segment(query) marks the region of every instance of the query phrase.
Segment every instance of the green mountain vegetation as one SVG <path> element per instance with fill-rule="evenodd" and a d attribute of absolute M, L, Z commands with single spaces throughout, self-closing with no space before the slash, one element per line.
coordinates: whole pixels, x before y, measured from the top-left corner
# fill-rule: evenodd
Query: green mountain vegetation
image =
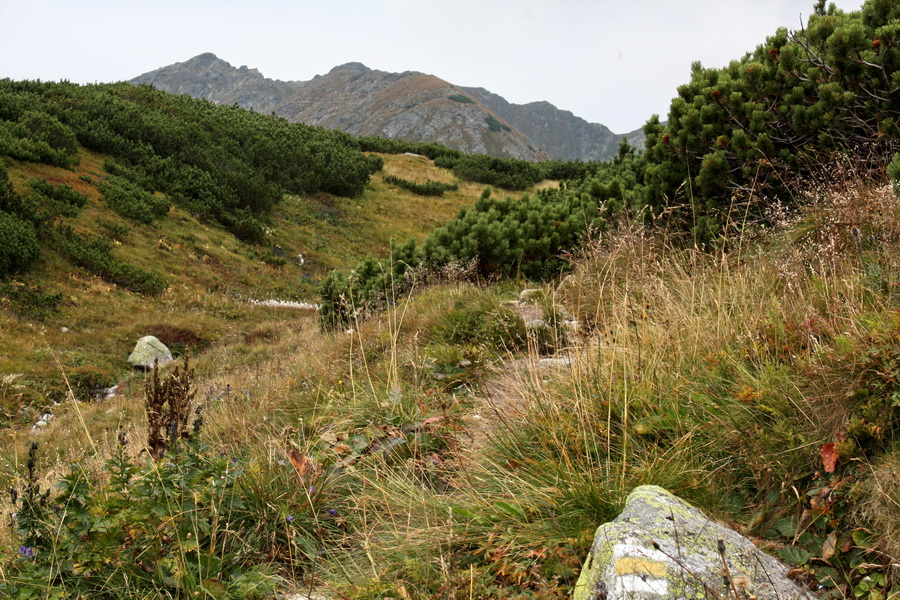
<path fill-rule="evenodd" d="M 195 352 L 224 339 L 238 339 L 274 316 L 280 318 L 298 309 L 270 307 L 251 303 L 271 300 L 315 304 L 317 284 L 331 269 L 350 265 L 371 253 L 385 253 L 393 235 L 422 237 L 477 197 L 481 186 L 462 182 L 438 198 L 424 198 L 383 182 L 385 177 L 413 177 L 450 183 L 454 177 L 430 166 L 428 159 L 409 156 L 363 155 L 354 149 L 346 151 L 357 164 L 384 165 L 354 198 L 321 192 L 286 194 L 266 213 L 253 213 L 252 218 L 265 228 L 261 242 L 253 244 L 236 236 L 230 226 L 183 208 L 168 194 L 133 183 L 142 179 L 140 167 L 124 167 L 124 159 L 78 146 L 65 167 L 5 156 L 0 162 L 0 257 L 5 277 L 0 279 L 3 319 L 0 325 L 0 372 L 17 376 L 14 387 L 3 390 L 0 418 L 5 425 L 40 416 L 30 414 L 64 400 L 69 392 L 84 400 L 128 374 L 122 359 L 142 332 L 152 332 L 169 344 Z M 170 99 L 178 107 L 185 100 L 148 90 L 161 104 Z M 44 84 L 44 89 L 53 92 L 57 84 Z M 247 112 L 251 124 L 260 116 Z M 74 92 L 88 97 L 90 89 Z"/>
<path fill-rule="evenodd" d="M 579 163 L 560 164 L 558 168 L 478 156 L 467 157 L 439 156 L 436 164 L 452 167 L 458 176 L 509 189 L 524 188 L 552 172 L 559 179 L 572 179 L 572 184 L 542 197 L 543 217 L 536 206 L 512 214 L 483 203 L 474 209 L 485 213 L 476 217 L 465 211 L 430 242 L 441 247 L 441 251 L 420 253 L 410 244 L 402 259 L 435 267 L 449 260 L 469 260 L 480 251 L 479 260 L 490 262 L 488 255 L 520 238 L 520 231 L 540 231 L 551 243 L 530 243 L 539 255 L 516 248 L 499 254 L 508 274 L 510 265 L 526 259 L 526 267 L 536 260 L 553 264 L 559 251 L 571 249 L 581 235 L 621 215 L 641 213 L 645 222 L 673 221 L 668 226 L 689 232 L 695 246 L 726 245 L 746 228 L 770 223 L 774 206 L 793 205 L 797 186 L 842 154 L 855 153 L 875 174 L 887 168 L 895 175 L 900 174 L 900 153 L 888 168 L 900 140 L 900 30 L 896 3 L 885 0 L 872 0 L 856 13 L 845 13 L 819 3 L 805 30 L 792 33 L 783 28 L 747 56 L 723 69 L 705 69 L 695 62 L 690 82 L 680 87 L 664 126 L 656 115 L 645 124 L 646 152 L 636 156 L 624 140 L 613 163 L 570 173 L 566 170 Z M 602 206 L 602 221 L 590 210 L 577 222 L 547 209 L 548 205 L 569 206 L 585 199 L 593 206 Z M 366 302 L 370 294 L 329 282 L 328 292 Z M 366 280 L 387 270 L 366 268 L 355 287 L 366 290 L 385 285 Z M 528 277 L 551 277 L 559 272 L 558 268 L 522 271 Z M 326 305 L 336 301 L 326 295 Z"/>
<path fill-rule="evenodd" d="M 615 517 L 634 485 L 659 484 L 728 523 L 789 564 L 796 582 L 826 598 L 893 599 L 900 589 L 900 383 L 900 227 L 897 110 L 900 8 L 885 0 L 869 0 L 859 12 L 844 13 L 820 4 L 801 32 L 780 31 L 755 51 L 721 70 L 697 68 L 673 102 L 666 126 L 651 118 L 643 153 L 623 142 L 611 163 L 530 163 L 461 153 L 438 146 L 349 136 L 131 85 L 80 85 L 0 81 L 0 333 L 1 486 L 11 525 L 0 532 L 0 591 L 11 598 L 269 598 L 294 586 L 344 598 L 569 598 L 598 524 Z M 179 359 L 144 376 L 126 371 L 125 358 L 139 335 L 157 335 Z"/>

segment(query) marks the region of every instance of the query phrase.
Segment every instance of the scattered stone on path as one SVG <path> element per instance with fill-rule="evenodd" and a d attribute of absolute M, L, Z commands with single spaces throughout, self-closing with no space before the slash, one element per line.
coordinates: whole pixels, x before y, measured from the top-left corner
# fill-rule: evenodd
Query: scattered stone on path
<path fill-rule="evenodd" d="M 279 596 L 279 600 L 330 600 L 330 596 L 327 596 L 319 592 L 313 591 L 305 592 L 291 593 L 283 596 Z"/>
<path fill-rule="evenodd" d="M 527 304 L 533 304 L 539 301 L 543 297 L 544 293 L 542 289 L 538 288 L 530 288 L 521 290 L 519 294 L 519 302 Z"/>
<path fill-rule="evenodd" d="M 54 416 L 52 412 L 46 412 L 41 416 L 32 428 L 32 433 L 34 434 L 41 433 L 49 424 L 53 420 Z"/>
<path fill-rule="evenodd" d="M 95 400 L 98 401 L 108 400 L 113 398 L 117 395 L 119 387 L 118 385 L 114 385 L 110 387 L 103 387 L 92 390 L 92 395 Z"/>
<path fill-rule="evenodd" d="M 550 328 L 549 327 L 546 321 L 542 319 L 532 319 L 525 322 L 525 326 L 527 330 L 532 331 L 538 331 Z"/>
<path fill-rule="evenodd" d="M 699 510 L 658 486 L 639 486 L 628 496 L 624 510 L 616 519 L 599 527 L 574 591 L 573 600 L 671 600 L 689 598 L 755 598 L 759 600 L 810 600 L 816 597 L 787 578 L 788 567 L 760 550 L 749 540 L 736 532 L 712 521 Z"/>
<path fill-rule="evenodd" d="M 153 336 L 145 336 L 139 339 L 132 353 L 128 358 L 128 363 L 134 368 L 139 368 L 147 370 L 152 369 L 156 361 L 160 367 L 173 361 L 173 357 L 169 349 L 159 340 Z"/>
<path fill-rule="evenodd" d="M 545 368 L 554 368 L 559 369 L 571 366 L 571 359 L 566 356 L 561 357 L 553 357 L 541 358 L 539 362 L 540 367 Z"/>

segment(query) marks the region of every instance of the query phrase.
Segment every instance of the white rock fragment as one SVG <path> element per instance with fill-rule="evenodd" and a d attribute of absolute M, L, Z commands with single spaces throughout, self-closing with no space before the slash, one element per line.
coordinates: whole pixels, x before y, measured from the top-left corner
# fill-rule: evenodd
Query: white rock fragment
<path fill-rule="evenodd" d="M 284 308 L 288 308 L 304 310 L 319 310 L 319 305 L 317 304 L 305 302 L 292 301 L 276 299 L 258 300 L 251 299 L 250 303 L 254 305 Z"/>

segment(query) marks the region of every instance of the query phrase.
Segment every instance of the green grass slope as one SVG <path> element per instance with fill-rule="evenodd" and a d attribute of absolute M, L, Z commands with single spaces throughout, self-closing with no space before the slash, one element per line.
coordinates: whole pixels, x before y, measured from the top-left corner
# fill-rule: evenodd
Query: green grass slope
<path fill-rule="evenodd" d="M 759 544 L 797 567 L 796 577 L 829 597 L 885 598 L 896 591 L 898 457 L 897 356 L 900 216 L 892 189 L 848 179 L 837 190 L 798 197 L 802 210 L 773 231 L 742 239 L 740 252 L 711 254 L 685 249 L 664 235 L 635 225 L 609 232 L 581 253 L 566 279 L 546 284 L 535 305 L 512 305 L 518 289 L 506 283 L 487 287 L 451 280 L 414 290 L 377 318 L 353 323 L 353 331 L 324 335 L 310 318 L 285 317 L 248 329 L 254 309 L 234 317 L 245 333 L 196 357 L 191 385 L 203 418 L 194 442 L 154 463 L 141 458 L 149 436 L 142 385 L 126 386 L 123 395 L 100 403 L 61 405 L 45 433 L 9 432 L 2 445 L 8 463 L 3 486 L 17 489 L 18 531 L 8 530 L 3 584 L 27 598 L 43 598 L 46 584 L 99 599 L 178 596 L 265 598 L 266 590 L 313 586 L 326 595 L 349 598 L 434 597 L 567 598 L 570 594 L 597 525 L 615 516 L 634 485 L 660 484 L 757 539 Z M 566 334 L 565 314 L 575 317 L 580 327 Z M 48 482 L 65 481 L 40 504 Z M 539 316 L 550 325 L 545 330 L 524 325 Z M 29 442 L 40 443 L 29 461 Z M 178 426 L 190 431 L 193 415 Z"/>
<path fill-rule="evenodd" d="M 65 398 L 69 385 L 78 398 L 85 399 L 98 388 L 111 386 L 129 375 L 125 358 L 138 337 L 152 333 L 177 349 L 198 353 L 214 344 L 236 339 L 271 321 L 303 317 L 303 310 L 254 305 L 253 301 L 278 300 L 317 303 L 316 285 L 330 269 L 350 266 L 369 254 L 384 255 L 393 236 L 423 238 L 436 225 L 449 219 L 464 204 L 473 202 L 481 188 L 471 183 L 438 198 L 422 197 L 383 183 L 384 174 L 395 173 L 424 180 L 450 180 L 453 176 L 421 157 L 384 155 L 385 171 L 374 176 L 361 195 L 351 199 L 325 193 L 286 196 L 270 213 L 264 242 L 252 245 L 176 206 L 149 225 L 121 216 L 102 201 L 99 186 L 109 176 L 104 167 L 106 156 L 81 148 L 77 166 L 70 168 L 6 159 L 10 179 L 21 196 L 28 193 L 28 182 L 37 179 L 69 186 L 87 196 L 87 203 L 76 216 L 65 221 L 78 233 L 110 240 L 115 258 L 164 276 L 169 286 L 159 295 L 138 295 L 77 266 L 50 244 L 44 245 L 37 263 L 28 271 L 5 281 L 0 317 L 0 373 L 17 375 L 15 388 L 0 392 L 6 423 L 34 416 L 25 406 L 38 413 Z M 59 295 L 55 308 L 41 309 L 40 295 Z"/>

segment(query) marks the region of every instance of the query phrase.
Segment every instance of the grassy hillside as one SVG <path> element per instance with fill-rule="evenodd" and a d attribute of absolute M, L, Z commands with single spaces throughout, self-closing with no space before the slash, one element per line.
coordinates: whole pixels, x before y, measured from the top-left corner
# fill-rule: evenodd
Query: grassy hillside
<path fill-rule="evenodd" d="M 77 166 L 68 169 L 37 163 L 5 159 L 14 188 L 23 195 L 28 192 L 28 182 L 36 178 L 68 186 L 88 196 L 87 204 L 68 223 L 79 233 L 111 240 L 116 258 L 166 276 L 168 288 L 157 296 L 138 295 L 73 265 L 50 244 L 30 271 L 5 282 L 0 317 L 0 373 L 16 375 L 15 387 L 0 391 L 5 422 L 34 419 L 50 404 L 64 400 L 69 385 L 79 399 L 87 399 L 95 389 L 110 386 L 129 376 L 125 358 L 140 335 L 153 334 L 176 348 L 198 353 L 214 344 L 234 342 L 275 320 L 304 318 L 302 310 L 254 305 L 252 301 L 278 300 L 317 303 L 316 285 L 331 268 L 346 268 L 369 254 L 384 255 L 393 236 L 423 238 L 436 225 L 449 219 L 463 204 L 475 201 L 481 187 L 463 183 L 458 190 L 433 199 L 415 195 L 382 182 L 386 173 L 424 180 L 452 180 L 452 175 L 422 157 L 384 155 L 384 171 L 374 176 L 362 194 L 352 199 L 328 194 L 288 195 L 270 213 L 268 231 L 263 244 L 247 244 L 220 228 L 208 225 L 177 206 L 149 225 L 120 216 L 102 201 L 98 186 L 108 175 L 103 166 L 108 157 L 81 148 Z M 41 309 L 39 294 L 59 295 L 55 308 Z M 22 406 L 32 406 L 34 412 L 20 413 Z"/>
<path fill-rule="evenodd" d="M 741 239 L 739 252 L 711 254 L 685 249 L 664 235 L 633 224 L 601 236 L 574 261 L 572 273 L 529 305 L 511 304 L 519 289 L 507 283 L 483 287 L 449 280 L 396 299 L 395 308 L 346 332 L 322 334 L 311 319 L 269 312 L 266 324 L 250 307 L 234 318 L 243 333 L 195 357 L 194 404 L 203 407 L 199 443 L 153 464 L 140 458 L 148 433 L 140 384 L 107 402 L 61 405 L 44 435 L 10 431 L 3 440 L 5 486 L 20 489 L 17 510 L 31 510 L 38 520 L 7 541 L 6 583 L 35 582 L 30 597 L 44 597 L 38 583 L 49 577 L 90 597 L 162 596 L 195 590 L 208 597 L 264 597 L 264 590 L 295 584 L 345 598 L 568 598 L 597 525 L 615 516 L 633 485 L 661 484 L 757 539 L 759 544 L 798 566 L 797 578 L 831 597 L 886 598 L 897 583 L 890 559 L 898 555 L 897 356 L 900 216 L 892 189 L 848 179 L 837 189 L 797 197 L 802 210 L 768 233 Z M 62 478 L 67 482 L 43 508 L 27 491 Z M 576 316 L 579 329 L 554 328 L 554 313 Z M 524 322 L 542 316 L 551 327 L 529 329 Z M 28 448 L 32 438 L 40 442 L 29 474 Z M 79 538 L 80 522 L 92 533 Z M 172 495 L 160 505 L 161 489 Z"/>
<path fill-rule="evenodd" d="M 597 525 L 616 516 L 628 491 L 638 484 L 660 484 L 734 527 L 793 566 L 795 580 L 826 598 L 897 598 L 899 579 L 900 324 L 897 281 L 900 272 L 896 82 L 886 74 L 900 55 L 896 2 L 868 0 L 858 13 L 818 5 L 805 31 L 779 33 L 721 71 L 695 66 L 690 84 L 679 89 L 666 126 L 650 120 L 645 154 L 624 145 L 609 165 L 534 164 L 463 155 L 430 145 L 343 136 L 139 88 L 0 83 L 0 267 L 3 279 L 0 398 L 10 427 L 0 439 L 0 486 L 10 490 L 0 592 L 19 598 L 265 598 L 294 584 L 342 598 L 564 598 L 570 595 Z M 191 355 L 144 380 L 120 375 L 130 345 L 146 332 Z M 310 311 L 258 305 L 253 299 L 309 300 L 320 277 L 322 331 Z M 509 200 L 458 179 L 527 190 Z M 84 403 L 91 389 L 121 382 L 114 398 Z M 413 196 L 408 190 L 433 191 L 442 182 L 457 185 L 440 196 Z M 48 408 L 54 419 L 34 431 L 26 426 Z"/>

